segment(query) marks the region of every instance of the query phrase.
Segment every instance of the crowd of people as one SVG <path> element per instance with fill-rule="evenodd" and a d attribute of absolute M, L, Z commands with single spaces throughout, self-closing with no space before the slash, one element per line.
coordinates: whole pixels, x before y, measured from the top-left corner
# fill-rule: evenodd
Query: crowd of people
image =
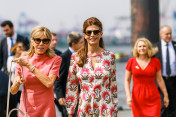
<path fill-rule="evenodd" d="M 68 49 L 63 53 L 56 48 L 58 38 L 56 34 L 50 31 L 47 27 L 41 26 L 34 27 L 31 32 L 29 39 L 18 34 L 14 31 L 14 27 L 12 22 L 8 20 L 4 21 L 1 26 L 5 36 L 1 41 L 0 46 L 0 100 L 5 100 L 0 102 L 0 117 L 6 117 L 6 111 L 8 83 L 9 79 L 11 83 L 10 91 L 9 110 L 17 108 L 19 103 L 19 108 L 27 117 L 56 117 L 56 112 L 55 105 L 61 113 L 63 117 L 118 117 L 118 92 L 116 74 L 116 65 L 114 53 L 105 49 L 103 38 L 103 26 L 100 20 L 95 17 L 90 17 L 84 21 L 82 30 L 83 35 L 78 32 L 72 32 L 67 35 Z M 133 49 L 133 58 L 129 59 L 126 65 L 124 84 L 127 104 L 131 109 L 134 117 L 176 117 L 176 91 L 174 87 L 176 87 L 176 42 L 172 41 L 172 31 L 171 27 L 167 25 L 162 25 L 159 32 L 161 38 L 158 43 L 152 45 L 150 41 L 147 38 L 143 37 L 138 38 Z M 13 112 L 10 117 L 22 117 L 23 113 Z M 130 88 L 131 80 L 133 80 L 133 85 L 132 94 Z"/>

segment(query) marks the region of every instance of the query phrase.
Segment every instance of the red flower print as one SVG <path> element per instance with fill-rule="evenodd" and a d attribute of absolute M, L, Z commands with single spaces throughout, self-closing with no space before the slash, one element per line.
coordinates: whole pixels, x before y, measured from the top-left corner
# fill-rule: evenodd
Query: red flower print
<path fill-rule="evenodd" d="M 106 104 L 102 104 L 101 109 L 100 107 L 100 111 L 101 115 L 106 115 L 106 110 L 108 109 Z"/>
<path fill-rule="evenodd" d="M 71 85 L 78 85 L 78 81 L 76 80 L 72 80 L 70 84 Z"/>
<path fill-rule="evenodd" d="M 86 100 L 86 98 L 87 94 L 85 93 L 83 93 L 83 96 L 82 98 L 85 102 Z"/>
<path fill-rule="evenodd" d="M 117 71 L 113 70 L 112 75 L 115 75 L 115 72 Z"/>
<path fill-rule="evenodd" d="M 74 55 L 73 55 L 70 57 L 72 58 L 70 59 L 75 61 L 76 60 L 76 56 Z"/>
<path fill-rule="evenodd" d="M 77 114 L 78 117 L 82 117 L 82 109 L 79 109 L 78 113 Z"/>
<path fill-rule="evenodd" d="M 111 91 L 112 94 L 117 92 L 117 86 L 115 85 L 116 86 L 112 86 Z"/>
<path fill-rule="evenodd" d="M 99 108 L 99 107 L 96 102 L 95 104 L 94 102 L 93 107 L 94 108 Z"/>
<path fill-rule="evenodd" d="M 66 94 L 68 94 L 68 88 L 66 88 Z"/>
<path fill-rule="evenodd" d="M 85 111 L 89 116 L 91 113 L 91 105 L 89 104 L 88 103 L 85 107 Z"/>
<path fill-rule="evenodd" d="M 106 92 L 103 92 L 102 96 L 104 100 L 107 100 L 108 99 L 110 95 L 108 91 L 104 91 Z"/>
<path fill-rule="evenodd" d="M 109 89 L 110 85 L 108 82 L 105 87 L 107 88 L 105 89 Z"/>
<path fill-rule="evenodd" d="M 69 70 L 68 75 L 68 77 L 71 77 L 71 72 Z"/>
<path fill-rule="evenodd" d="M 95 96 L 95 93 L 92 93 L 93 98 L 95 98 L 96 94 Z"/>
<path fill-rule="evenodd" d="M 70 94 L 67 98 L 66 96 L 66 102 L 72 102 L 73 103 L 75 99 L 75 97 L 71 95 Z"/>
<path fill-rule="evenodd" d="M 110 61 L 108 60 L 104 60 L 102 64 L 104 65 L 102 66 L 109 67 L 110 67 Z"/>
<path fill-rule="evenodd" d="M 113 54 L 111 54 L 111 58 L 115 59 L 115 55 Z"/>
<path fill-rule="evenodd" d="M 77 78 L 80 83 L 82 84 L 82 81 L 80 77 Z"/>
<path fill-rule="evenodd" d="M 97 67 L 94 72 L 94 74 L 98 74 L 96 73 L 100 74 L 103 74 L 103 69 L 101 67 Z"/>
<path fill-rule="evenodd" d="M 85 75 L 90 74 L 89 69 L 88 68 L 84 68 L 80 71 L 80 75 L 82 75 L 87 74 Z"/>
<path fill-rule="evenodd" d="M 90 80 L 90 83 L 93 82 L 94 78 L 94 76 L 91 76 L 89 80 Z"/>
<path fill-rule="evenodd" d="M 108 78 L 108 76 L 105 76 L 103 79 L 103 84 Z"/>
<path fill-rule="evenodd" d="M 110 113 L 111 117 L 114 117 L 115 115 L 115 111 L 113 107 L 110 109 Z"/>
<path fill-rule="evenodd" d="M 82 86 L 84 92 L 89 92 L 89 86 L 85 85 Z"/>
<path fill-rule="evenodd" d="M 72 70 L 75 70 L 76 69 L 76 65 L 74 64 L 72 68 Z"/>
<path fill-rule="evenodd" d="M 94 93 L 96 91 L 101 91 L 101 87 L 100 84 L 98 84 L 94 86 L 93 89 Z"/>
<path fill-rule="evenodd" d="M 70 84 L 70 88 L 69 86 L 70 91 L 76 91 L 78 86 L 78 81 L 76 80 L 72 80 Z"/>

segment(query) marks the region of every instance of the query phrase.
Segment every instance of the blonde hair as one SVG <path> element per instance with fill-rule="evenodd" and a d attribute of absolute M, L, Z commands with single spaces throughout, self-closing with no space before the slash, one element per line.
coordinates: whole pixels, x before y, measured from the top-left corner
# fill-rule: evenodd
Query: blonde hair
<path fill-rule="evenodd" d="M 36 26 L 38 27 L 33 28 L 31 32 L 31 42 L 32 42 L 33 39 L 37 37 L 42 37 L 43 35 L 48 39 L 50 39 L 50 42 L 52 37 L 50 30 L 47 28 L 43 26 Z M 51 59 L 55 54 L 54 49 L 53 51 L 50 47 L 46 50 L 46 55 L 50 57 Z M 32 57 L 35 51 L 33 46 L 32 43 L 30 43 L 30 48 L 28 54 L 29 57 Z"/>
<path fill-rule="evenodd" d="M 148 57 L 152 57 L 154 55 L 158 52 L 158 48 L 157 47 L 153 47 L 150 41 L 146 38 L 142 37 L 143 38 L 138 38 L 134 46 L 133 52 L 133 56 L 135 57 L 139 57 L 139 52 L 138 54 L 137 47 L 139 42 L 142 41 L 145 43 L 147 50 L 147 55 Z"/>

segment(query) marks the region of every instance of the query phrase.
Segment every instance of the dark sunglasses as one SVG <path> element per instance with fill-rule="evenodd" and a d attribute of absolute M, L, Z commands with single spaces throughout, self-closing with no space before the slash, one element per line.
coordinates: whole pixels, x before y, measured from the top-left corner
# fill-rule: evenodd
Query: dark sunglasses
<path fill-rule="evenodd" d="M 36 44 L 40 44 L 42 40 L 43 45 L 44 44 L 48 44 L 50 41 L 50 39 L 45 39 L 35 38 L 33 39 Z"/>
<path fill-rule="evenodd" d="M 94 35 L 96 35 L 100 33 L 100 31 L 99 30 L 95 30 L 93 31 L 88 30 L 84 32 L 86 33 L 85 34 L 88 36 L 90 36 L 92 33 L 93 32 Z"/>

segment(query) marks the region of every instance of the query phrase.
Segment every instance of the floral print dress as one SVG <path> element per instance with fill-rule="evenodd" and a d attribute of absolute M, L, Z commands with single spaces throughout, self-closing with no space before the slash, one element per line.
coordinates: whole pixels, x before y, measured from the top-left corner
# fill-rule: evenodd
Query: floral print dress
<path fill-rule="evenodd" d="M 91 56 L 87 56 L 87 61 L 83 67 L 79 67 L 77 63 L 79 59 L 75 54 L 72 55 L 70 65 L 68 78 L 66 92 L 66 107 L 69 114 L 74 114 L 75 109 L 78 101 L 78 96 L 79 98 L 79 103 L 77 116 L 80 117 L 117 117 L 117 110 L 118 112 L 117 106 L 118 102 L 117 93 L 116 70 L 116 67 L 115 56 L 111 51 L 105 50 L 101 53 L 102 54 L 96 55 L 96 61 L 94 69 L 93 69 L 91 60 Z M 80 93 L 78 93 L 78 85 L 80 85 Z"/>

